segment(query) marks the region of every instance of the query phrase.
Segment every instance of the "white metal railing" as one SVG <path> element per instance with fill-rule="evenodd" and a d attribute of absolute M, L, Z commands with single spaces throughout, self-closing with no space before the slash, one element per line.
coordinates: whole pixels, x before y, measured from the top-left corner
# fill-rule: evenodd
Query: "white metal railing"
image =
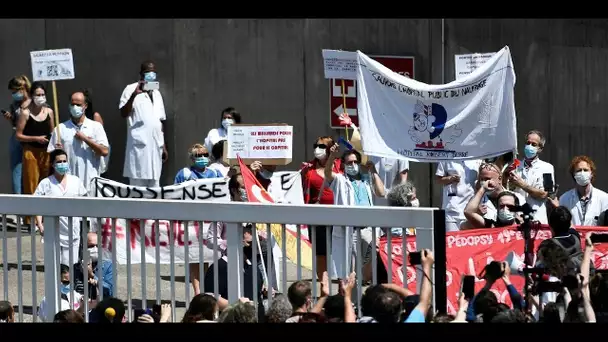
<path fill-rule="evenodd" d="M 316 295 L 316 260 L 315 226 L 396 227 L 416 227 L 416 241 L 418 250 L 425 248 L 435 250 L 443 248 L 443 264 L 445 265 L 445 239 L 436 246 L 437 235 L 433 228 L 439 227 L 442 235 L 445 231 L 443 211 L 433 208 L 353 207 L 327 205 L 299 205 L 243 203 L 235 202 L 223 203 L 165 200 L 152 200 L 93 198 L 59 198 L 16 195 L 0 195 L 0 211 L 2 215 L 2 230 L 3 292 L 5 300 L 18 301 L 18 320 L 23 321 L 23 273 L 22 233 L 17 219 L 16 239 L 17 277 L 18 298 L 9 295 L 9 259 L 6 214 L 33 218 L 30 226 L 31 250 L 32 313 L 35 321 L 37 300 L 44 295 L 46 303 L 46 317 L 51 319 L 60 309 L 59 216 L 87 218 L 97 230 L 99 254 L 99 268 L 107 257 L 102 251 L 102 238 L 101 220 L 105 218 L 116 218 L 156 220 L 156 240 L 159 238 L 158 220 L 193 222 L 224 222 L 227 227 L 226 234 L 227 250 L 241 253 L 228 253 L 228 300 L 232 301 L 242 296 L 244 285 L 242 278 L 243 261 L 242 248 L 242 222 L 267 223 L 267 236 L 271 236 L 270 223 L 283 225 L 281 234 L 282 242 L 286 241 L 284 224 L 296 224 L 300 233 L 300 225 L 308 225 L 312 247 L 312 280 L 313 296 Z M 116 259 L 116 247 L 112 248 L 111 256 L 115 297 L 117 292 L 118 278 L 127 277 L 128 320 L 132 318 L 131 312 L 134 288 L 132 281 L 131 248 L 126 243 L 127 271 L 119 275 Z M 44 277 L 44 292 L 39 290 L 36 275 L 36 250 L 38 238 L 34 228 L 33 215 L 43 216 L 45 230 L 43 251 Z M 176 308 L 176 269 L 174 259 L 174 229 L 170 229 L 169 245 L 171 249 L 170 276 L 170 292 L 172 307 Z M 141 295 L 142 307 L 146 308 L 148 289 L 144 248 L 141 248 Z M 279 269 L 280 274 L 279 289 L 287 292 L 287 278 L 286 243 L 282 243 L 283 260 Z M 82 261 L 85 266 L 89 259 L 86 243 L 90 225 L 83 225 L 80 235 L 82 242 Z M 159 281 L 161 264 L 156 261 L 156 304 L 161 302 L 161 288 Z M 297 279 L 302 280 L 301 241 L 297 239 Z M 186 307 L 190 300 L 189 270 L 185 264 L 184 270 Z M 445 269 L 440 258 L 436 262 L 436 273 L 428 276 L 445 279 Z M 372 263 L 374 284 L 376 277 L 376 245 L 372 243 Z M 357 244 L 355 271 L 361 275 L 360 244 Z M 268 254 L 266 264 L 270 266 L 272 259 L 271 239 L 267 239 Z M 258 248 L 257 239 L 253 239 L 253 264 L 256 265 Z M 98 298 L 103 299 L 103 275 L 98 281 Z M 111 236 L 112 246 L 116 246 L 116 222 L 114 219 Z M 199 266 L 201 290 L 204 294 L 203 262 Z M 218 297 L 218 273 L 215 267 L 214 278 L 214 293 Z M 214 263 L 218 261 L 217 239 L 213 244 Z M 328 250 L 327 257 L 327 269 L 332 270 L 331 254 Z M 202 260 L 204 245 L 199 239 L 199 260 Z M 145 239 L 143 223 L 136 238 Z M 357 292 L 360 296 L 362 289 L 361 277 L 358 277 Z M 131 241 L 131 229 L 125 229 L 126 241 Z M 257 273 L 253 272 L 254 291 L 257 292 Z M 389 258 L 387 274 L 391 282 L 391 262 Z M 70 282 L 74 282 L 74 267 L 70 267 Z M 187 240 L 184 264 L 188 263 L 188 242 Z M 84 286 L 85 298 L 89 297 L 86 279 Z M 159 244 L 156 242 L 156 260 L 159 261 Z M 267 276 L 273 277 L 272 267 L 267 267 Z M 70 291 L 70 306 L 74 305 L 73 291 Z M 326 240 L 329 247 L 331 236 L 327 230 Z M 84 311 L 88 311 L 88 301 L 84 300 Z M 254 223 L 252 234 L 258 236 Z M 188 224 L 185 224 L 186 236 L 188 240 Z M 406 239 L 403 239 L 403 250 L 406 250 Z M 173 309 L 173 322 L 178 317 Z M 70 260 L 70 266 L 79 261 Z M 419 271 L 418 282 L 422 279 Z M 360 230 L 356 229 L 357 233 L 360 238 Z"/>

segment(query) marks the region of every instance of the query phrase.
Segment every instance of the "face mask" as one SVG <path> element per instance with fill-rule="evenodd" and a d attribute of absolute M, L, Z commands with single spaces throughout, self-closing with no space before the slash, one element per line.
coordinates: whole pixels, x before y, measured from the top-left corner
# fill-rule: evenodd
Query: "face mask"
<path fill-rule="evenodd" d="M 198 157 L 200 158 L 196 158 L 194 164 L 195 166 L 202 169 L 208 166 L 209 162 L 209 159 L 206 157 Z"/>
<path fill-rule="evenodd" d="M 83 114 L 84 112 L 82 107 L 77 105 L 74 105 L 70 106 L 70 113 L 72 117 L 76 119 L 80 118 Z"/>
<path fill-rule="evenodd" d="M 221 124 L 222 124 L 223 127 L 227 130 L 229 126 L 231 126 L 234 122 L 234 120 L 232 119 L 223 119 Z"/>
<path fill-rule="evenodd" d="M 44 96 L 37 96 L 35 97 L 34 97 L 33 101 L 37 106 L 41 106 L 45 104 L 46 102 L 46 97 Z"/>
<path fill-rule="evenodd" d="M 524 149 L 524 153 L 526 158 L 529 159 L 531 159 L 535 157 L 537 153 L 538 150 L 537 147 L 535 147 L 531 145 L 526 145 Z"/>
<path fill-rule="evenodd" d="M 350 176 L 354 176 L 358 174 L 359 172 L 359 165 L 357 164 L 354 164 L 350 165 L 346 165 L 345 168 L 345 172 Z"/>
<path fill-rule="evenodd" d="M 241 201 L 246 202 L 248 202 L 248 199 L 246 190 L 243 188 L 241 188 L 239 189 Z"/>
<path fill-rule="evenodd" d="M 61 163 L 56 163 L 54 166 L 55 171 L 59 174 L 61 175 L 65 175 L 69 168 L 68 164 L 65 162 Z"/>
<path fill-rule="evenodd" d="M 314 153 L 315 158 L 319 160 L 321 160 L 325 158 L 326 156 L 326 150 L 322 148 L 315 148 Z"/>
<path fill-rule="evenodd" d="M 412 208 L 413 207 L 419 207 L 420 205 L 419 200 L 417 199 L 412 200 L 410 203 Z"/>
<path fill-rule="evenodd" d="M 508 224 L 513 222 L 515 218 L 515 215 L 507 209 L 501 209 L 498 213 L 497 217 L 500 222 L 504 224 Z"/>
<path fill-rule="evenodd" d="M 575 172 L 574 178 L 576 182 L 579 186 L 585 186 L 589 184 L 591 179 L 591 173 L 588 171 L 580 171 L 576 173 Z"/>
<path fill-rule="evenodd" d="M 62 282 L 60 290 L 62 294 L 69 295 L 70 291 L 70 283 L 64 284 Z"/>
<path fill-rule="evenodd" d="M 13 101 L 18 102 L 23 100 L 24 96 L 21 92 L 15 92 L 17 93 L 13 93 L 12 96 Z"/>
<path fill-rule="evenodd" d="M 156 81 L 156 77 L 157 77 L 155 72 L 147 72 L 145 73 L 144 74 L 144 80 L 147 82 L 151 82 Z"/>
<path fill-rule="evenodd" d="M 261 169 L 259 172 L 262 178 L 267 179 L 271 179 L 273 174 L 273 172 L 265 169 Z"/>

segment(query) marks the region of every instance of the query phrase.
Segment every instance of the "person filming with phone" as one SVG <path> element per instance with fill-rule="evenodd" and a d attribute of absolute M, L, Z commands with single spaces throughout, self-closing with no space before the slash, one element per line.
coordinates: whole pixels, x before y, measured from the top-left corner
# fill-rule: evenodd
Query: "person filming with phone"
<path fill-rule="evenodd" d="M 121 97 L 119 107 L 122 117 L 127 119 L 127 137 L 123 176 L 129 178 L 130 185 L 148 187 L 159 187 L 162 168 L 162 164 L 167 161 L 168 155 L 164 137 L 164 123 L 166 119 L 165 109 L 157 78 L 155 63 L 150 60 L 141 64 L 139 81 L 126 86 Z"/>

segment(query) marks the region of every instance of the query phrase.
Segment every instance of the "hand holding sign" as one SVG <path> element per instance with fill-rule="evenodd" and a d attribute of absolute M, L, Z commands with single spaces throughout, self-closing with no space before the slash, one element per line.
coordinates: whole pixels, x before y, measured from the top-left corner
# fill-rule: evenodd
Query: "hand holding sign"
<path fill-rule="evenodd" d="M 352 120 L 347 113 L 343 113 L 339 115 L 339 122 L 341 126 L 351 126 L 352 124 Z"/>

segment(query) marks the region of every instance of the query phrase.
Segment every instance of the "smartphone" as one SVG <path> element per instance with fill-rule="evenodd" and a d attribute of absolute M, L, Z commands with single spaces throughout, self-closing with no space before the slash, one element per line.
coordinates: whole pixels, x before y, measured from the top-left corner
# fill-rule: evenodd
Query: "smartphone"
<path fill-rule="evenodd" d="M 352 150 L 353 148 L 353 146 L 342 137 L 339 137 L 338 142 L 339 144 L 344 146 L 345 147 L 349 150 Z"/>
<path fill-rule="evenodd" d="M 410 264 L 413 266 L 422 264 L 421 263 L 421 252 L 419 251 L 417 252 L 413 252 L 409 253 L 409 258 Z M 425 255 L 426 257 L 426 253 L 425 251 Z"/>
<path fill-rule="evenodd" d="M 543 186 L 544 190 L 550 194 L 554 193 L 554 184 L 552 175 L 549 173 L 543 173 Z"/>
<path fill-rule="evenodd" d="M 590 237 L 592 243 L 604 243 L 608 242 L 608 234 L 602 234 L 592 233 Z"/>
<path fill-rule="evenodd" d="M 161 312 L 161 305 L 157 304 L 154 304 L 152 309 L 152 313 L 156 315 L 160 316 Z"/>
<path fill-rule="evenodd" d="M 142 87 L 143 92 L 144 91 L 159 90 L 159 82 L 157 81 L 148 81 L 150 82 L 145 82 Z"/>
<path fill-rule="evenodd" d="M 474 297 L 475 289 L 475 276 L 469 275 L 464 275 L 462 278 L 462 286 L 461 293 L 464 294 L 465 299 L 470 300 Z"/>

